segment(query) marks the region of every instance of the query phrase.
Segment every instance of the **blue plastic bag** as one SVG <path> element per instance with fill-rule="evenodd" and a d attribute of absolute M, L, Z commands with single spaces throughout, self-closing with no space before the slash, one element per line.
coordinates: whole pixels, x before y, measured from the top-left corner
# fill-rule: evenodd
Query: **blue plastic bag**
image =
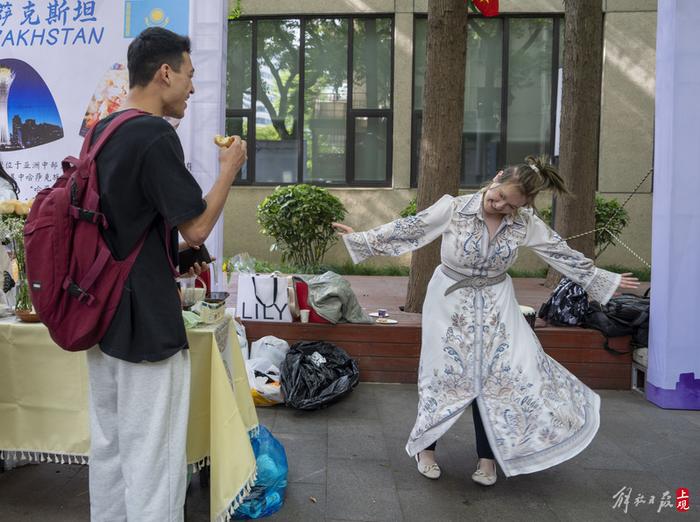
<path fill-rule="evenodd" d="M 261 425 L 256 434 L 251 436 L 251 442 L 256 460 L 257 468 L 257 479 L 249 495 L 233 514 L 233 519 L 255 519 L 268 516 L 276 512 L 282 507 L 287 483 L 288 466 L 285 449 L 282 445 L 270 432 L 266 427 Z"/>

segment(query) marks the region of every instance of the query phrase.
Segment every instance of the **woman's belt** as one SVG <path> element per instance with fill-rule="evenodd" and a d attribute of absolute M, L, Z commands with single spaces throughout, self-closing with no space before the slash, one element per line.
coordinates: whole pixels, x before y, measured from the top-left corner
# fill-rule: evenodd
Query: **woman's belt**
<path fill-rule="evenodd" d="M 466 276 L 442 264 L 440 267 L 443 273 L 457 282 L 449 287 L 447 289 L 444 294 L 446 296 L 458 289 L 466 287 L 479 289 L 497 284 L 503 282 L 507 276 L 506 272 L 493 277 L 479 276 Z"/>

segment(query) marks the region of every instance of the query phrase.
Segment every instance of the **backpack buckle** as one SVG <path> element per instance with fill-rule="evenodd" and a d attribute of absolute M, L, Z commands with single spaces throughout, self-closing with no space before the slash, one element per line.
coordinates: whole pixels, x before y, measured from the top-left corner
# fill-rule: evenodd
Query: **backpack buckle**
<path fill-rule="evenodd" d="M 103 213 L 86 209 L 81 207 L 75 206 L 70 206 L 70 214 L 74 219 L 78 220 L 82 220 L 92 224 L 101 225 L 103 229 L 107 229 L 108 225 L 107 221 Z"/>
<path fill-rule="evenodd" d="M 70 281 L 68 285 L 65 288 L 71 296 L 77 298 L 79 302 L 84 302 L 89 306 L 93 303 L 95 298 L 90 294 L 81 288 L 74 282 Z"/>

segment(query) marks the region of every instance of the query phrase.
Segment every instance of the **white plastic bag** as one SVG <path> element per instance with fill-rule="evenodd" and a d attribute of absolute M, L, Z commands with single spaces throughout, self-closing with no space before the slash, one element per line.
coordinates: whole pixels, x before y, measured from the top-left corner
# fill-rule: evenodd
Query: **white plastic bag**
<path fill-rule="evenodd" d="M 289 344 L 282 339 L 272 336 L 265 336 L 252 343 L 250 354 L 250 358 L 261 358 L 280 369 L 289 348 Z"/>
<path fill-rule="evenodd" d="M 234 320 L 234 324 L 243 359 L 248 361 L 249 357 L 249 346 L 248 341 L 246 335 L 245 327 L 238 320 Z"/>
<path fill-rule="evenodd" d="M 248 380 L 252 395 L 256 406 L 270 406 L 284 402 L 283 396 L 281 391 L 280 372 L 279 368 L 275 365 L 263 358 L 252 358 L 245 361 Z"/>

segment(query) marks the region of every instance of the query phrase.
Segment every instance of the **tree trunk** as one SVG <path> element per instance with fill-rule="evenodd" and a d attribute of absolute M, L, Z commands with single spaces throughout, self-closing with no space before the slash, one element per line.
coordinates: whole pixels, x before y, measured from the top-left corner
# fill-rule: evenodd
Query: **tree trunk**
<path fill-rule="evenodd" d="M 554 216 L 554 228 L 564 238 L 595 230 L 595 195 L 597 186 L 602 61 L 603 41 L 602 37 L 603 27 L 602 0 L 565 0 L 565 17 L 562 110 L 560 128 L 560 147 L 559 170 L 573 195 L 557 197 Z M 595 251 L 594 232 L 568 241 L 571 247 L 593 259 Z M 550 268 L 546 285 L 552 288 L 558 281 L 561 274 Z"/>
<path fill-rule="evenodd" d="M 460 181 L 466 54 L 467 7 L 463 0 L 429 0 L 428 9 L 427 54 L 422 133 L 417 198 L 417 208 L 419 212 L 428 207 L 445 194 L 457 195 Z M 428 283 L 434 270 L 440 261 L 440 239 L 413 253 L 405 310 L 409 312 L 421 312 Z"/>

